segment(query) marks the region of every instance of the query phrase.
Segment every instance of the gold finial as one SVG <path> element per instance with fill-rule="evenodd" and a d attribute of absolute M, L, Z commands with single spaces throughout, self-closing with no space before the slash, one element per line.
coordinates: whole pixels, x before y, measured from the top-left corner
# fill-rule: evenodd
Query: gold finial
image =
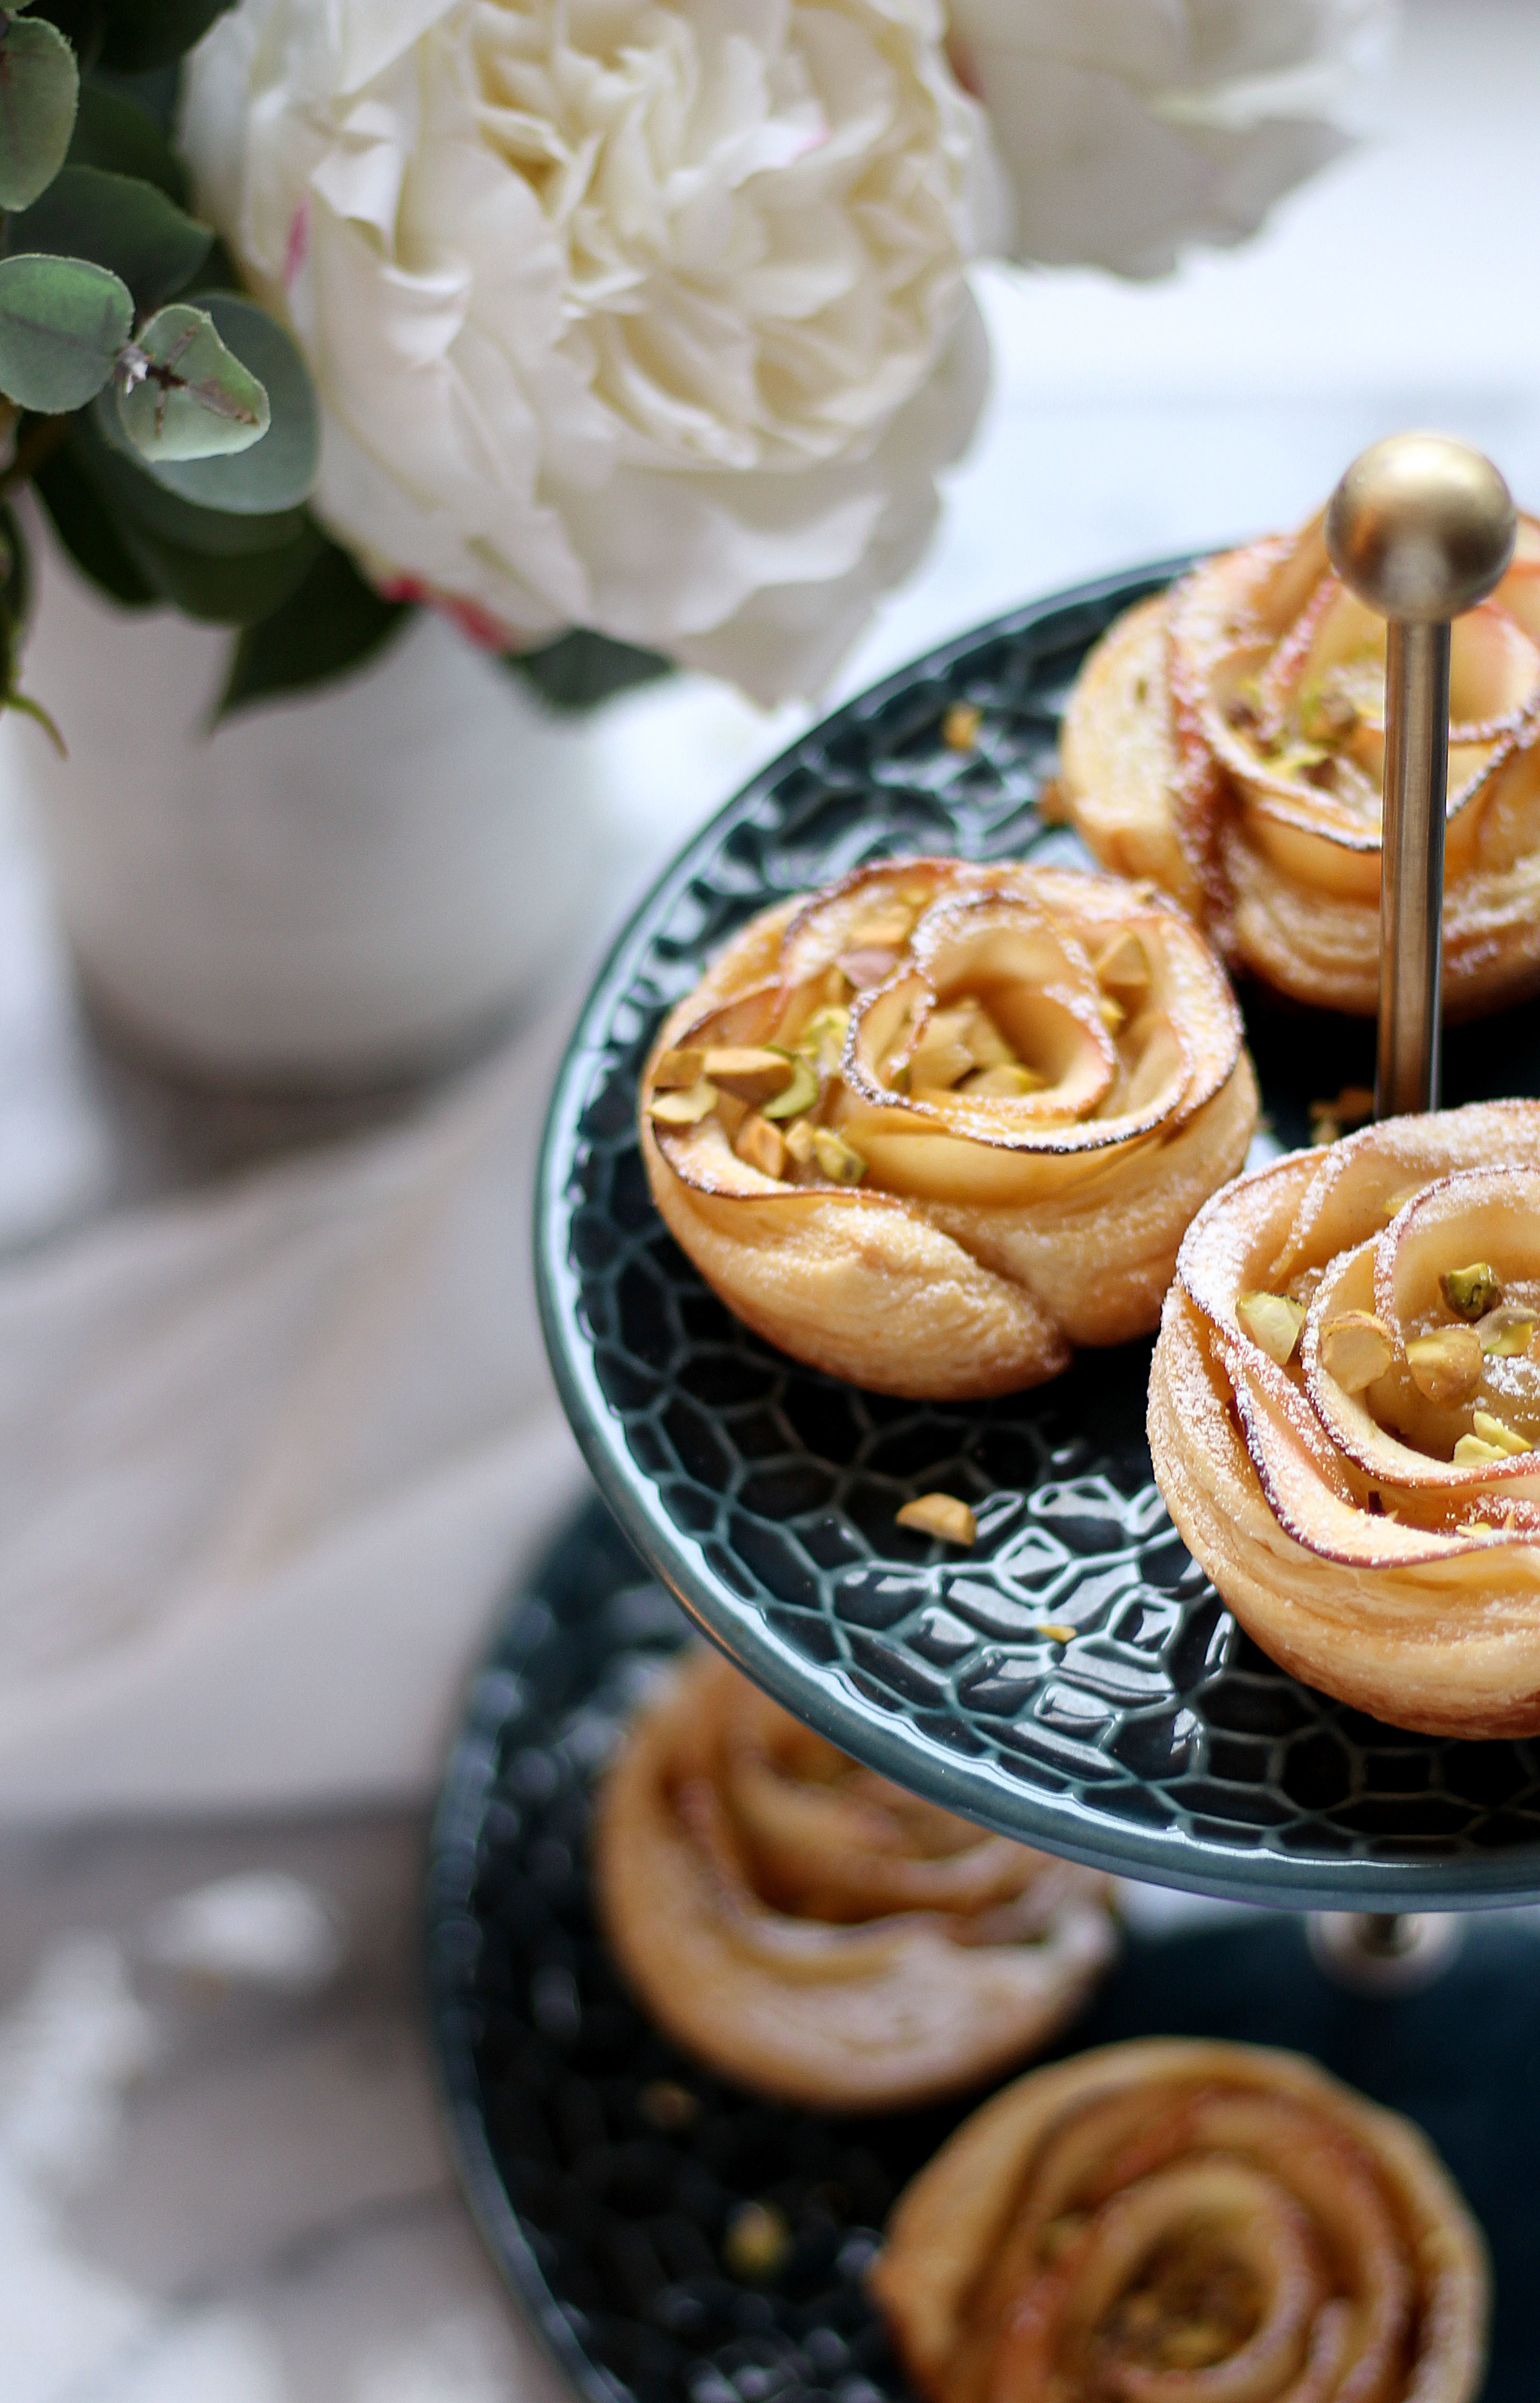
<path fill-rule="evenodd" d="M 1346 585 L 1379 614 L 1403 623 L 1446 622 L 1481 600 L 1497 584 L 1512 558 L 1517 528 L 1515 507 L 1502 475 L 1482 453 L 1451 437 L 1427 432 L 1410 432 L 1387 438 L 1364 451 L 1344 475 L 1328 506 L 1325 535 L 1333 564 Z"/>

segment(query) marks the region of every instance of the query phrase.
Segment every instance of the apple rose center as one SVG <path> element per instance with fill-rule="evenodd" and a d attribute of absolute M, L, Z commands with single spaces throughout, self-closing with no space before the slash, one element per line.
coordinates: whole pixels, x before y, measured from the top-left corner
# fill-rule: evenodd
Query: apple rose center
<path fill-rule="evenodd" d="M 836 958 L 776 996 L 728 1004 L 657 1061 L 648 1114 L 659 1130 L 708 1130 L 743 1163 L 783 1184 L 909 1186 L 907 1146 L 918 1132 L 994 1140 L 1140 1105 L 1171 1064 L 1149 1010 L 1156 982 L 1147 948 L 1133 929 L 1110 929 L 1096 956 L 1022 903 L 973 895 L 936 909 L 933 888 L 917 885 L 874 895 L 872 911 L 845 926 Z"/>
<path fill-rule="evenodd" d="M 1464 1467 L 1493 1465 L 1540 1446 L 1540 1172 L 1510 1170 L 1469 1170 L 1443 1178 L 1395 1208 L 1383 1233 L 1337 1255 L 1325 1267 L 1306 1267 L 1277 1291 L 1247 1290 L 1237 1299 L 1237 1316 L 1244 1331 L 1302 1386 L 1328 1428 L 1348 1438 L 1367 1419 L 1379 1433 L 1425 1457 Z"/>

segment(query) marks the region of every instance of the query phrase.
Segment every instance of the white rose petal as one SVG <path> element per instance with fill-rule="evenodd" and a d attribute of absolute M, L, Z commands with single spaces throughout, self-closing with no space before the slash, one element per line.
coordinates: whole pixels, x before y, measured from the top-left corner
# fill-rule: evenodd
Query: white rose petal
<path fill-rule="evenodd" d="M 1229 245 L 1252 234 L 1282 195 L 1349 146 L 1351 136 L 1338 120 L 1355 80 L 1380 53 L 1396 12 L 1396 0 L 951 0 L 952 54 L 962 79 L 983 100 L 1016 197 L 1016 257 L 1037 265 L 1096 265 L 1131 277 L 1165 273 L 1193 243 Z"/>
<path fill-rule="evenodd" d="M 936 513 L 935 473 L 965 445 L 982 403 L 985 347 L 964 279 L 965 260 L 991 236 L 998 181 L 980 115 L 950 73 L 936 0 L 239 0 L 188 61 L 183 132 L 200 199 L 263 300 L 289 322 L 308 355 L 324 410 L 317 511 L 381 581 L 441 595 L 524 643 L 581 624 L 729 675 L 764 701 L 815 688 L 858 633 L 878 595 L 916 558 Z"/>

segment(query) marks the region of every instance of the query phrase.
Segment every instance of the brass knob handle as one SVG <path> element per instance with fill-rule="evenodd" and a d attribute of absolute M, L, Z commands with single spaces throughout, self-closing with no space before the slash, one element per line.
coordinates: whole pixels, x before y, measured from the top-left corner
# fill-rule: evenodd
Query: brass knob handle
<path fill-rule="evenodd" d="M 1450 620 L 1493 590 L 1512 558 L 1517 530 L 1515 507 L 1504 479 L 1485 455 L 1450 437 L 1415 431 L 1389 438 L 1367 449 L 1346 472 L 1328 505 L 1325 535 L 1334 567 L 1350 590 L 1387 619 L 1386 730 L 1380 878 L 1380 961 L 1376 1105 L 1379 1117 L 1435 1108 L 1438 1102 L 1444 840 L 1447 810 Z"/>

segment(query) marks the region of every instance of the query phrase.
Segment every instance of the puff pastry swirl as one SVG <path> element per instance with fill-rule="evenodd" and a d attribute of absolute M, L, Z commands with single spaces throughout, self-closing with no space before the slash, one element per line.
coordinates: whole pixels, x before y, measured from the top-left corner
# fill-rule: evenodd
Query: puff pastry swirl
<path fill-rule="evenodd" d="M 1097 857 L 1113 870 L 1150 877 L 1191 911 L 1230 962 L 1306 1003 L 1367 1016 L 1377 1009 L 1380 829 L 1384 749 L 1384 626 L 1330 572 L 1320 517 L 1296 536 L 1266 539 L 1208 562 L 1169 591 L 1124 615 L 1089 658 L 1070 699 L 1061 738 L 1062 790 L 1072 819 Z M 1457 620 L 1453 629 L 1443 996 L 1450 1015 L 1479 1015 L 1540 986 L 1540 522 L 1523 518 L 1514 563 L 1491 599 Z"/>
<path fill-rule="evenodd" d="M 1256 1087 L 1224 970 L 1182 915 L 1152 890 L 1075 870 L 924 858 L 873 868 L 754 919 L 667 1021 L 642 1078 L 640 1132 L 653 1196 L 674 1235 L 727 1304 L 766 1339 L 807 1363 L 877 1391 L 931 1398 L 981 1396 L 1033 1385 L 1066 1368 L 1075 1346 L 1115 1343 L 1154 1327 L 1181 1236 L 1200 1204 L 1242 1160 L 1256 1118 Z"/>
<path fill-rule="evenodd" d="M 602 1793 L 594 1840 L 597 1895 L 610 1945 L 651 2015 L 687 2049 L 742 2084 L 797 2104 L 853 2111 L 893 2108 L 974 2086 L 1038 2049 L 1074 2012 L 1116 1950 L 1104 1879 L 973 1827 L 860 1768 L 794 1719 L 714 1653 L 696 1656 L 633 1726 Z"/>
<path fill-rule="evenodd" d="M 1155 2039 L 1113 2046 L 1020 2077 L 970 2118 L 900 2197 L 871 2280 L 916 2385 L 936 2403 L 1471 2403 L 1483 2369 L 1488 2280 L 1483 2242 L 1448 2175 L 1419 2132 L 1292 2054 L 1231 2044 Z"/>
<path fill-rule="evenodd" d="M 1512 1101 L 1387 1121 L 1325 1149 L 1292 1155 L 1239 1180 L 1204 1208 L 1184 1242 L 1152 1365 L 1148 1428 L 1157 1480 L 1183 1538 L 1261 1648 L 1301 1678 L 1394 1726 L 1429 1733 L 1496 1738 L 1540 1730 L 1540 1103 Z"/>

